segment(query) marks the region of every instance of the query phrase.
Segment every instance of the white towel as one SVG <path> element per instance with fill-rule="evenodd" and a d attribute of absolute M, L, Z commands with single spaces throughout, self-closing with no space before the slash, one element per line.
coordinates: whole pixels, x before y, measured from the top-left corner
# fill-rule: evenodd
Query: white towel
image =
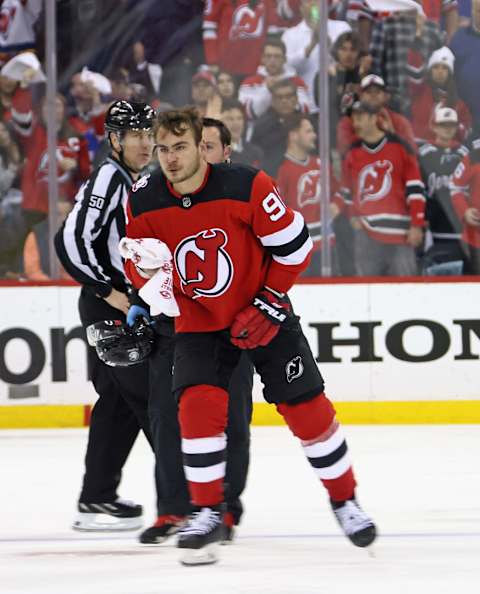
<path fill-rule="evenodd" d="M 181 315 L 173 291 L 173 272 L 172 255 L 167 245 L 159 240 L 152 238 L 143 238 L 139 239 L 121 238 L 119 245 L 119 250 L 122 258 L 131 260 L 137 267 L 147 270 L 158 270 L 153 276 L 139 291 L 139 295 L 150 307 L 150 313 L 154 316 L 162 313 L 170 317 L 175 317 Z"/>

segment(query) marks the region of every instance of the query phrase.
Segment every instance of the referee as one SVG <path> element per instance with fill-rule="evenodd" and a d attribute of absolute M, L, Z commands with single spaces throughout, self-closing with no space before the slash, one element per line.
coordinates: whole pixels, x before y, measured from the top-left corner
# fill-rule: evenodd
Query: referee
<path fill-rule="evenodd" d="M 69 274 L 82 285 L 79 301 L 79 313 L 84 328 L 95 322 L 112 319 L 124 320 L 130 306 L 128 295 L 129 289 L 118 248 L 119 239 L 125 236 L 124 206 L 130 189 L 152 157 L 154 141 L 152 131 L 154 111 L 148 104 L 123 101 L 115 101 L 107 111 L 105 127 L 111 149 L 110 155 L 82 186 L 77 195 L 75 206 L 54 239 L 58 257 Z M 93 347 L 88 348 L 88 361 L 90 377 L 99 397 L 92 410 L 85 464 L 85 472 L 78 504 L 78 516 L 73 525 L 73 529 L 89 531 L 110 531 L 136 529 L 142 526 L 142 506 L 118 498 L 117 492 L 123 466 L 141 428 L 153 448 L 148 413 L 148 366 L 146 362 L 126 368 L 108 366 L 99 360 Z"/>

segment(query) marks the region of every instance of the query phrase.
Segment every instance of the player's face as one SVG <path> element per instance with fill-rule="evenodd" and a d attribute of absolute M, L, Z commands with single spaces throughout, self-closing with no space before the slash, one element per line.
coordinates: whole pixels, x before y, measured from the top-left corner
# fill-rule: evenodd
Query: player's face
<path fill-rule="evenodd" d="M 200 144 L 201 153 L 206 162 L 212 164 L 221 163 L 225 161 L 227 157 L 225 148 L 221 142 L 220 131 L 215 127 L 204 127 L 202 131 L 202 140 Z"/>
<path fill-rule="evenodd" d="M 380 86 L 373 85 L 362 91 L 360 99 L 373 107 L 378 108 L 383 107 L 386 103 L 387 99 L 387 95 L 384 90 Z"/>
<path fill-rule="evenodd" d="M 229 109 L 222 113 L 222 120 L 231 133 L 233 142 L 238 142 L 242 138 L 244 130 L 245 124 L 244 116 L 242 111 L 237 108 L 233 109 Z"/>
<path fill-rule="evenodd" d="M 311 152 L 315 149 L 316 133 L 310 121 L 305 119 L 303 119 L 300 127 L 298 130 L 298 142 L 301 148 L 307 152 Z"/>
<path fill-rule="evenodd" d="M 139 173 L 148 165 L 152 158 L 154 142 L 153 134 L 153 130 L 128 130 L 125 134 L 122 143 L 123 155 L 122 153 L 123 159 L 127 165 L 131 170 Z"/>
<path fill-rule="evenodd" d="M 177 184 L 185 181 L 191 178 L 199 170 L 202 157 L 200 147 L 196 144 L 192 129 L 187 129 L 180 137 L 162 128 L 157 131 L 157 155 L 160 166 L 164 174 L 172 184 Z"/>

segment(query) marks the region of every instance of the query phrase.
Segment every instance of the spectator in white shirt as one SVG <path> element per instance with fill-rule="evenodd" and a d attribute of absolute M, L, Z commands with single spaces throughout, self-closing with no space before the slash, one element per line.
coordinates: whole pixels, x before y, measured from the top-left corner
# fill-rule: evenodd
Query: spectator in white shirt
<path fill-rule="evenodd" d="M 320 24 L 318 12 L 318 0 L 301 0 L 301 4 L 300 8 L 303 19 L 299 24 L 286 30 L 282 35 L 282 39 L 286 46 L 287 64 L 295 70 L 299 76 L 303 78 L 309 90 L 311 96 L 313 96 L 314 82 L 315 76 L 318 70 L 319 60 L 319 48 L 318 44 L 319 36 L 319 28 Z M 330 43 L 333 44 L 340 34 L 351 29 L 350 25 L 344 21 L 334 20 L 328 19 L 328 34 Z"/>

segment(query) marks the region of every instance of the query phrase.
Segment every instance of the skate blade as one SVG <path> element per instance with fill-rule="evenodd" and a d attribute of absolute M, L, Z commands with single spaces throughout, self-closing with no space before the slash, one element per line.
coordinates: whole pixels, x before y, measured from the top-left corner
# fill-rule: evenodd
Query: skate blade
<path fill-rule="evenodd" d="M 186 549 L 184 555 L 180 558 L 180 563 L 185 566 L 210 565 L 219 561 L 218 550 L 218 543 L 213 543 L 200 549 Z"/>
<path fill-rule="evenodd" d="M 130 518 L 119 518 L 105 514 L 79 513 L 72 526 L 72 529 L 81 532 L 120 532 L 137 530 L 143 527 L 143 521 L 141 516 Z"/>

